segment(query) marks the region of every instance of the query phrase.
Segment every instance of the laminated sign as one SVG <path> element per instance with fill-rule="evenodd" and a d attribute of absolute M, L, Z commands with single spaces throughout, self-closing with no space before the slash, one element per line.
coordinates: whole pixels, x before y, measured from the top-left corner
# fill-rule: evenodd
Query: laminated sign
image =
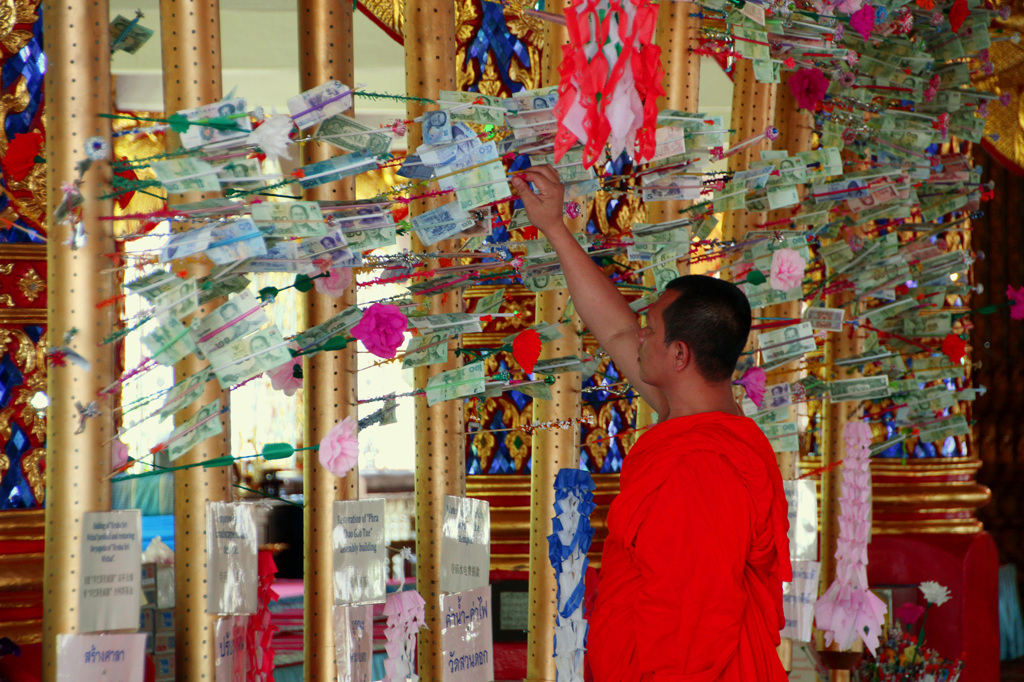
<path fill-rule="evenodd" d="M 141 511 L 135 510 L 85 513 L 83 520 L 79 631 L 84 633 L 137 628 L 141 601 Z"/>
<path fill-rule="evenodd" d="M 216 657 L 215 668 L 215 682 L 245 682 L 248 669 L 248 657 L 246 649 L 246 634 L 248 618 L 243 616 L 230 616 L 217 619 L 216 628 L 215 653 Z"/>
<path fill-rule="evenodd" d="M 480 588 L 441 596 L 441 609 L 443 658 L 441 663 L 445 682 L 490 682 L 494 677 L 493 642 L 491 612 L 491 586 L 487 585 Z"/>
<path fill-rule="evenodd" d="M 84 635 L 61 634 L 57 635 L 57 682 L 143 682 L 144 675 L 146 638 L 144 634 L 122 634 Z M 138 609 L 137 604 L 133 613 L 137 627 Z"/>
<path fill-rule="evenodd" d="M 372 682 L 373 647 L 372 643 L 373 629 L 372 605 L 360 605 L 358 606 L 334 606 L 334 624 L 335 650 L 338 682 Z"/>
<path fill-rule="evenodd" d="M 441 566 L 441 591 L 451 593 L 482 587 L 488 584 L 490 557 L 490 537 L 489 506 L 487 502 L 471 498 L 445 496 L 442 527 Z"/>
<path fill-rule="evenodd" d="M 334 556 L 334 605 L 378 603 L 385 602 L 385 586 L 387 567 L 387 552 L 384 542 L 385 500 L 381 498 L 364 500 L 336 501 L 333 506 L 334 518 L 333 538 Z"/>
<path fill-rule="evenodd" d="M 257 533 L 253 506 L 245 503 L 207 502 L 207 578 L 208 586 L 207 613 L 224 614 L 250 614 L 255 612 L 257 607 Z"/>

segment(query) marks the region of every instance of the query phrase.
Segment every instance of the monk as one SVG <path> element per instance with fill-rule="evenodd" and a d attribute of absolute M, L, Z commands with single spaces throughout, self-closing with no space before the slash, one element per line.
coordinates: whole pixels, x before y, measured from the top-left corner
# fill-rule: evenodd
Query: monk
<path fill-rule="evenodd" d="M 641 436 L 623 462 L 619 494 L 611 504 L 601 570 L 587 644 L 588 660 L 596 682 L 650 681 L 695 682 L 774 682 L 788 679 L 776 651 L 783 625 L 782 582 L 792 580 L 788 546 L 788 509 L 774 452 L 758 426 L 743 415 L 733 396 L 732 377 L 752 324 L 749 303 L 737 286 L 708 276 L 685 276 L 672 281 L 646 312 L 646 325 L 641 326 L 626 300 L 571 235 L 562 218 L 564 189 L 552 166 L 527 169 L 512 180 L 532 222 L 548 239 L 560 261 L 576 310 L 621 373 L 658 414 L 659 422 Z"/>

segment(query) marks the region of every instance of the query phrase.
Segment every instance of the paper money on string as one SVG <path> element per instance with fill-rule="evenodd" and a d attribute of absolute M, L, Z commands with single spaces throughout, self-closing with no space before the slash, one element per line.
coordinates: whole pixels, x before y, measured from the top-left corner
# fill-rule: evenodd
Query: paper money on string
<path fill-rule="evenodd" d="M 553 109 L 557 103 L 558 99 L 558 86 L 550 86 L 542 88 L 529 90 L 523 90 L 512 94 L 512 102 L 516 111 L 535 111 L 541 109 Z"/>
<path fill-rule="evenodd" d="M 302 257 L 315 261 L 329 262 L 334 267 L 346 267 L 348 258 L 352 253 L 352 249 L 348 245 L 345 233 L 339 228 L 327 235 L 319 238 L 312 238 L 304 240 L 299 246 L 299 251 Z"/>
<path fill-rule="evenodd" d="M 387 425 L 392 424 L 397 422 L 396 409 L 397 411 L 397 403 L 394 392 L 384 397 L 384 405 L 366 417 L 359 420 L 358 426 L 360 430 L 364 429 L 376 424 Z"/>
<path fill-rule="evenodd" d="M 474 309 L 474 313 L 478 315 L 485 315 L 499 312 L 504 300 L 505 288 L 501 287 L 490 293 L 479 298 Z"/>
<path fill-rule="evenodd" d="M 159 260 L 163 263 L 191 256 L 206 250 L 212 238 L 213 226 L 206 226 L 173 234 L 169 236 L 167 241 L 160 251 Z"/>
<path fill-rule="evenodd" d="M 154 31 L 142 25 L 136 21 L 131 20 L 119 14 L 110 23 L 110 36 L 111 52 L 122 51 L 134 55 L 152 36 Z"/>
<path fill-rule="evenodd" d="M 852 401 L 875 400 L 889 397 L 891 391 L 887 375 L 877 375 L 875 376 L 835 381 L 829 383 L 829 398 L 832 403 Z"/>
<path fill-rule="evenodd" d="M 286 238 L 320 237 L 327 234 L 327 228 L 320 205 L 315 201 L 266 201 L 251 205 L 252 217 L 257 226 L 267 237 Z"/>
<path fill-rule="evenodd" d="M 479 333 L 481 329 L 478 316 L 467 313 L 442 313 L 428 316 L 414 316 L 409 318 L 410 323 L 417 329 L 423 333 L 429 333 L 443 337 L 453 337 L 466 333 Z"/>
<path fill-rule="evenodd" d="M 362 311 L 357 307 L 353 306 L 327 320 L 296 335 L 294 339 L 303 350 L 320 345 L 330 339 L 351 329 L 362 317 Z"/>
<path fill-rule="evenodd" d="M 457 159 L 453 164 L 438 167 L 438 183 L 442 189 L 455 189 L 460 208 L 464 211 L 511 197 L 511 194 L 503 164 L 498 158 L 494 141 L 482 145 L 463 157 Z"/>
<path fill-rule="evenodd" d="M 181 279 L 164 270 L 156 270 L 153 272 L 125 283 L 125 287 L 129 292 L 140 295 L 149 303 L 153 304 L 160 295 L 177 287 Z"/>
<path fill-rule="evenodd" d="M 267 251 L 263 235 L 250 218 L 243 218 L 224 225 L 214 227 L 211 233 L 211 239 L 205 253 L 215 264 L 225 264 L 265 255 Z"/>
<path fill-rule="evenodd" d="M 424 144 L 435 146 L 452 142 L 452 122 L 448 111 L 444 110 L 432 110 L 424 112 L 422 123 L 422 132 Z"/>
<path fill-rule="evenodd" d="M 764 366 L 784 360 L 791 360 L 802 356 L 806 353 L 815 351 L 817 347 L 812 326 L 808 321 L 759 334 L 758 341 L 761 350 Z"/>
<path fill-rule="evenodd" d="M 449 273 L 444 275 L 413 283 L 408 286 L 409 293 L 415 296 L 428 294 L 433 295 L 438 295 L 458 289 L 466 287 L 468 279 L 465 275 L 457 273 Z"/>
<path fill-rule="evenodd" d="M 241 274 L 234 274 L 218 278 L 216 267 L 210 275 L 200 280 L 199 302 L 201 306 L 215 299 L 239 292 L 247 288 L 250 282 L 249 278 Z"/>
<path fill-rule="evenodd" d="M 809 307 L 804 314 L 804 321 L 808 322 L 814 330 L 824 330 L 832 332 L 841 332 L 845 313 L 845 309 L 839 308 Z"/>
<path fill-rule="evenodd" d="M 323 121 L 315 134 L 316 139 L 324 141 L 342 150 L 352 152 L 365 152 L 374 157 L 380 157 L 389 153 L 394 136 L 389 132 L 384 132 L 379 128 L 374 128 L 342 114 L 338 114 Z"/>
<path fill-rule="evenodd" d="M 660 178 L 655 185 L 645 184 L 642 190 L 642 201 L 647 202 L 654 202 L 676 200 L 696 200 L 700 198 L 703 187 L 701 180 L 695 177 L 669 176 Z"/>
<path fill-rule="evenodd" d="M 231 297 L 224 303 L 196 323 L 192 330 L 193 337 L 205 354 L 209 356 L 213 352 L 241 338 L 254 333 L 264 326 L 270 323 L 270 319 L 251 292 L 244 291 L 239 294 Z"/>
<path fill-rule="evenodd" d="M 902 327 L 904 335 L 920 337 L 944 337 L 952 332 L 952 312 L 908 316 L 902 318 Z"/>
<path fill-rule="evenodd" d="M 418 154 L 410 154 L 405 157 L 400 168 L 395 172 L 398 176 L 410 179 L 428 179 L 434 176 L 433 166 L 426 164 Z"/>
<path fill-rule="evenodd" d="M 797 424 L 793 422 L 782 422 L 782 423 L 762 425 L 761 429 L 767 437 L 775 452 L 798 452 L 800 449 Z"/>
<path fill-rule="evenodd" d="M 554 110 L 542 110 L 540 111 L 526 111 L 516 114 L 510 113 L 505 116 L 505 122 L 513 131 L 515 137 L 521 139 L 544 135 L 556 134 L 558 125 Z"/>
<path fill-rule="evenodd" d="M 936 424 L 930 424 L 920 428 L 919 435 L 920 442 L 927 443 L 942 442 L 951 437 L 968 435 L 971 430 L 964 415 L 953 415 Z"/>
<path fill-rule="evenodd" d="M 331 80 L 291 98 L 287 101 L 288 110 L 295 124 L 300 130 L 325 121 L 331 117 L 349 110 L 352 106 L 353 96 L 350 88 L 336 80 Z"/>
<path fill-rule="evenodd" d="M 308 189 L 343 179 L 377 167 L 376 159 L 365 152 L 356 152 L 334 157 L 302 167 L 299 183 L 303 189 Z"/>
<path fill-rule="evenodd" d="M 161 292 L 153 301 L 153 305 L 159 320 L 166 321 L 171 318 L 180 320 L 195 312 L 199 305 L 198 298 L 197 281 L 193 278 L 184 279 L 176 278 L 175 284 Z"/>
<path fill-rule="evenodd" d="M 313 264 L 313 260 L 302 251 L 299 244 L 294 241 L 283 241 L 268 249 L 266 255 L 248 260 L 237 269 L 250 273 L 281 272 L 312 275 L 317 273 L 317 267 Z"/>
<path fill-rule="evenodd" d="M 201 397 L 205 389 L 205 384 L 214 376 L 209 367 L 205 367 L 176 383 L 168 392 L 159 413 L 161 419 L 165 419 L 171 416 L 176 412 L 190 405 Z"/>
<path fill-rule="evenodd" d="M 277 326 L 272 326 L 230 343 L 208 355 L 209 362 L 223 389 L 228 389 L 235 385 L 288 362 L 292 357 Z"/>
<path fill-rule="evenodd" d="M 201 192 L 220 191 L 220 183 L 217 177 L 217 170 L 210 164 L 201 160 L 187 157 L 160 161 L 150 161 L 150 167 L 168 193 L 177 194 L 192 192 Z"/>
<path fill-rule="evenodd" d="M 427 334 L 412 338 L 402 359 L 402 368 L 406 369 L 425 365 L 442 363 L 447 361 L 449 353 L 448 344 L 448 336 L 440 334 Z"/>
<path fill-rule="evenodd" d="M 165 366 L 171 366 L 183 359 L 195 350 L 196 348 L 189 336 L 188 329 L 176 319 L 172 318 L 159 323 L 154 330 L 143 337 L 143 342 L 154 361 Z"/>
<path fill-rule="evenodd" d="M 458 369 L 442 372 L 429 378 L 425 389 L 428 406 L 434 405 L 438 402 L 476 395 L 482 393 L 485 388 L 484 362 L 475 362 Z"/>
<path fill-rule="evenodd" d="M 251 122 L 247 114 L 246 102 L 245 98 L 233 98 L 203 106 L 177 112 L 190 121 L 216 121 L 224 125 L 198 124 L 190 125 L 188 129 L 180 134 L 182 145 L 187 149 L 194 149 L 201 146 L 207 148 L 217 148 L 234 144 L 245 138 L 252 129 Z"/>
<path fill-rule="evenodd" d="M 267 183 L 261 178 L 262 172 L 259 161 L 254 158 L 242 158 L 227 161 L 223 163 L 214 164 L 218 177 L 219 182 L 223 185 L 238 190 L 249 190 L 263 187 Z"/>
<path fill-rule="evenodd" d="M 502 98 L 470 92 L 440 90 L 438 105 L 443 109 L 456 109 L 450 113 L 453 122 L 471 122 L 483 125 L 504 126 L 506 109 Z M 481 105 L 473 104 L 478 101 L 482 101 Z"/>
<path fill-rule="evenodd" d="M 445 144 L 433 146 L 424 144 L 417 148 L 417 155 L 423 163 L 432 168 L 442 165 L 456 164 L 461 157 L 472 154 L 477 149 L 484 145 L 475 133 L 464 123 L 457 123 L 452 126 L 452 142 Z"/>
<path fill-rule="evenodd" d="M 221 410 L 219 397 L 209 404 L 202 407 L 191 417 L 174 429 L 168 438 L 167 450 L 169 459 L 172 463 L 199 443 L 222 432 L 223 425 L 219 415 Z"/>
<path fill-rule="evenodd" d="M 427 211 L 412 218 L 413 229 L 425 246 L 429 246 L 458 234 L 473 227 L 475 223 L 471 217 L 455 203 L 446 204 Z"/>

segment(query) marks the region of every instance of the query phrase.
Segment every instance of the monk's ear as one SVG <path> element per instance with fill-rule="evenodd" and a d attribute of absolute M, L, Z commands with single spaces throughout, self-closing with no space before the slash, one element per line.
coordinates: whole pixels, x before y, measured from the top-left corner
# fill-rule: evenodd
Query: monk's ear
<path fill-rule="evenodd" d="M 671 348 L 673 352 L 673 367 L 677 372 L 685 370 L 693 361 L 692 353 L 688 345 L 682 341 L 678 340 L 671 343 Z"/>

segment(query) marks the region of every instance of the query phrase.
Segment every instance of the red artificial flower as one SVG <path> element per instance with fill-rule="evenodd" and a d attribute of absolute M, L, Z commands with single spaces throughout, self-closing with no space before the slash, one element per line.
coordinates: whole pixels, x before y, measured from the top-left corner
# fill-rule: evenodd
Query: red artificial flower
<path fill-rule="evenodd" d="M 966 0 L 956 0 L 951 8 L 949 16 L 951 26 L 953 33 L 959 33 L 962 26 L 969 13 Z"/>
<path fill-rule="evenodd" d="M 42 134 L 36 131 L 19 134 L 10 140 L 7 151 L 0 160 L 0 165 L 3 171 L 3 175 L 10 181 L 21 181 L 30 173 L 36 164 L 36 158 L 42 150 L 43 140 Z"/>
<path fill-rule="evenodd" d="M 819 68 L 803 68 L 792 75 L 789 80 L 789 87 L 797 102 L 798 107 L 809 110 L 814 110 L 824 97 L 829 85 L 829 80 Z"/>
<path fill-rule="evenodd" d="M 875 26 L 875 8 L 869 4 L 865 4 L 862 8 L 852 15 L 849 22 L 850 28 L 856 31 L 867 42 Z"/>
<path fill-rule="evenodd" d="M 957 335 L 953 334 L 947 334 L 943 340 L 941 347 L 943 354 L 947 356 L 953 364 L 959 364 L 963 358 L 966 350 L 966 342 Z"/>
<path fill-rule="evenodd" d="M 929 11 L 933 9 L 935 4 L 934 0 L 915 0 L 918 7 L 924 10 Z"/>

